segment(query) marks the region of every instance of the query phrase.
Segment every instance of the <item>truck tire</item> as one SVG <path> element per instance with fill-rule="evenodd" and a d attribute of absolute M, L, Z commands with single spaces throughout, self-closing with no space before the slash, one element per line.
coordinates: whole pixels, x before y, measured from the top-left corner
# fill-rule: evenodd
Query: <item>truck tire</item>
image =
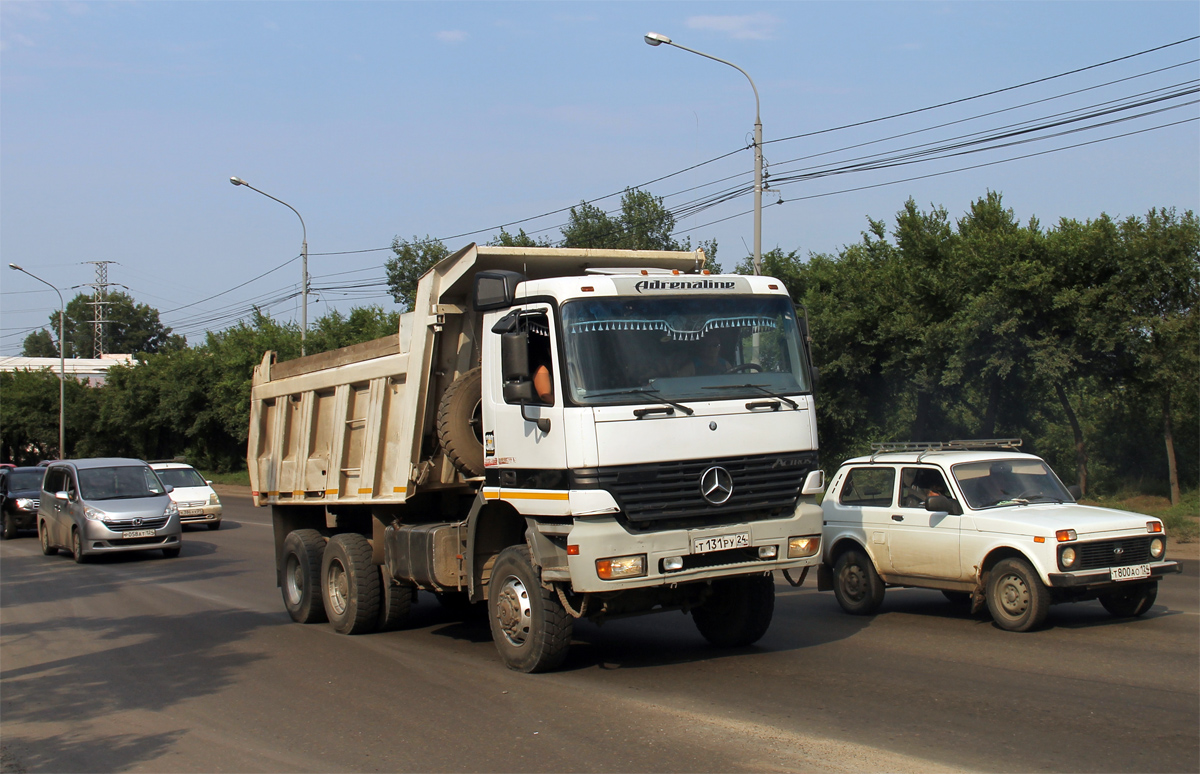
<path fill-rule="evenodd" d="M 718 647 L 745 647 L 761 639 L 769 628 L 773 615 L 775 593 L 774 582 L 772 576 L 756 576 L 713 580 L 712 594 L 704 604 L 691 613 L 701 635 L 712 644 Z"/>
<path fill-rule="evenodd" d="M 845 612 L 855 615 L 869 615 L 875 613 L 882 603 L 885 591 L 884 585 L 873 565 L 872 560 L 862 551 L 856 548 L 845 551 L 839 556 L 833 569 L 833 585 L 836 599 Z"/>
<path fill-rule="evenodd" d="M 1099 599 L 1103 607 L 1112 615 L 1116 617 L 1138 617 L 1150 610 L 1156 600 L 1158 581 L 1138 584 L 1131 587 L 1099 595 Z"/>
<path fill-rule="evenodd" d="M 287 534 L 284 544 L 282 591 L 285 607 L 293 620 L 303 624 L 323 622 L 327 619 L 321 597 L 321 568 L 326 539 L 315 529 L 300 529 Z"/>
<path fill-rule="evenodd" d="M 379 569 L 380 577 L 380 596 L 379 617 L 377 627 L 377 631 L 390 631 L 400 628 L 406 623 L 416 596 L 416 588 L 410 585 L 395 581 L 385 565 L 381 565 Z"/>
<path fill-rule="evenodd" d="M 485 474 L 482 421 L 482 395 L 481 368 L 474 368 L 464 373 L 447 388 L 439 405 L 437 416 L 437 434 L 443 450 L 457 468 L 468 476 L 481 476 Z"/>
<path fill-rule="evenodd" d="M 331 538 L 325 548 L 321 563 L 321 587 L 326 615 L 336 632 L 350 635 L 368 633 L 377 629 L 380 613 L 380 572 L 372 562 L 372 547 L 366 538 L 357 533 L 341 533 Z"/>
<path fill-rule="evenodd" d="M 1013 557 L 999 561 L 989 573 L 986 590 L 986 602 L 993 619 L 999 627 L 1008 631 L 1025 632 L 1036 628 L 1044 622 L 1051 602 L 1049 590 L 1043 585 L 1037 573 L 1025 559 Z"/>
<path fill-rule="evenodd" d="M 528 548 L 524 546 L 513 546 L 502 550 L 494 564 L 488 588 L 488 618 L 493 640 L 504 663 L 511 669 L 526 673 L 549 671 L 563 662 L 569 648 L 573 629 L 573 620 L 564 610 L 556 595 L 542 586 L 531 564 Z"/>

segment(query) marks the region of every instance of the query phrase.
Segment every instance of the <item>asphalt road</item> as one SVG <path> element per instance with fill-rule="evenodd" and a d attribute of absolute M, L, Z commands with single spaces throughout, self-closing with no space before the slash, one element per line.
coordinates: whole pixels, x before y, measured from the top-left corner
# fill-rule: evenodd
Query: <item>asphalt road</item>
<path fill-rule="evenodd" d="M 482 771 L 1199 771 L 1200 767 L 1200 583 L 1194 558 L 1161 585 L 1157 605 L 1145 618 L 1117 622 L 1095 602 L 1053 607 L 1047 629 L 1016 635 L 955 610 L 936 592 L 891 589 L 879 615 L 860 619 L 842 614 L 831 594 L 779 584 L 774 625 L 759 645 L 735 651 L 713 650 L 679 612 L 577 627 L 575 644 L 563 670 L 527 677 L 502 667 L 483 620 L 457 621 L 425 593 L 405 631 L 356 637 L 337 636 L 325 625 L 299 626 L 288 619 L 274 583 L 269 512 L 227 495 L 225 525 L 220 531 L 188 530 L 180 559 L 128 555 L 76 566 L 67 555 L 43 557 L 33 534 L 0 543 L 0 757 L 4 772 L 37 771 Z"/>

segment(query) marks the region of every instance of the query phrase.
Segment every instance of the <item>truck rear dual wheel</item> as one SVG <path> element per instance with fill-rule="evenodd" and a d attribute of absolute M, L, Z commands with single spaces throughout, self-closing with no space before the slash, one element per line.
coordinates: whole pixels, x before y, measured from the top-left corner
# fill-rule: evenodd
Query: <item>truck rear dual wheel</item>
<path fill-rule="evenodd" d="M 488 593 L 488 617 L 493 640 L 502 659 L 509 668 L 525 673 L 544 672 L 560 665 L 568 652 L 573 630 L 573 619 L 567 614 L 555 593 L 543 588 L 530 560 L 528 547 L 511 546 L 500 553 L 492 569 Z"/>
<path fill-rule="evenodd" d="M 321 563 L 321 586 L 326 615 L 336 632 L 349 635 L 366 633 L 376 630 L 379 624 L 381 597 L 380 571 L 372 561 L 372 547 L 365 537 L 356 533 L 341 533 L 331 538 L 325 548 Z"/>
<path fill-rule="evenodd" d="M 691 612 L 700 635 L 717 647 L 744 647 L 761 639 L 769 628 L 773 615 L 775 593 L 773 577 L 769 576 L 755 576 L 713 580 L 711 597 L 702 605 Z"/>
<path fill-rule="evenodd" d="M 321 594 L 321 569 L 326 540 L 316 529 L 300 529 L 287 534 L 284 545 L 282 592 L 285 607 L 294 621 L 304 624 L 327 621 Z"/>
<path fill-rule="evenodd" d="M 482 393 L 481 368 L 474 368 L 464 373 L 447 388 L 439 405 L 436 425 L 439 441 L 446 455 L 460 471 L 470 476 L 481 476 L 485 474 L 482 421 Z"/>
<path fill-rule="evenodd" d="M 1103 607 L 1112 615 L 1116 617 L 1138 617 L 1150 610 L 1156 599 L 1157 594 L 1158 582 L 1153 582 L 1137 584 L 1127 588 L 1099 595 L 1099 599 Z"/>
<path fill-rule="evenodd" d="M 1030 564 L 1025 559 L 1013 557 L 999 561 L 989 573 L 986 589 L 986 603 L 995 623 L 1001 628 L 1009 631 L 1024 632 L 1037 628 L 1045 621 L 1051 602 L 1050 593 Z"/>

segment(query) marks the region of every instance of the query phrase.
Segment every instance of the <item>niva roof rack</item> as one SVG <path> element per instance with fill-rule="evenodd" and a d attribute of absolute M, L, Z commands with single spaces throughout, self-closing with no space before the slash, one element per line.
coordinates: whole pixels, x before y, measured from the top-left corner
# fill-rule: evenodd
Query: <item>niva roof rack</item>
<path fill-rule="evenodd" d="M 940 442 L 877 442 L 870 444 L 873 452 L 869 461 L 874 462 L 878 454 L 902 452 L 921 452 L 917 459 L 919 463 L 926 454 L 936 451 L 981 451 L 1002 449 L 1007 450 L 1017 450 L 1024 442 L 1019 438 L 1008 438 L 1006 439 L 989 439 L 955 440 Z"/>

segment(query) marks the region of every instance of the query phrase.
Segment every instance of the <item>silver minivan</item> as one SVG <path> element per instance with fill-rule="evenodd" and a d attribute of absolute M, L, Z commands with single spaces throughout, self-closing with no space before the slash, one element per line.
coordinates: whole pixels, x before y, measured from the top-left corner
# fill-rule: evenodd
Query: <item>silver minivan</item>
<path fill-rule="evenodd" d="M 145 550 L 161 550 L 166 557 L 177 557 L 181 549 L 181 528 L 178 508 L 169 496 L 170 488 L 163 485 L 151 468 L 142 460 L 115 458 L 61 460 L 51 463 L 44 477 L 38 510 L 37 525 L 43 553 L 47 555 L 57 554 L 60 548 L 70 551 L 76 562 L 84 562 L 90 555 Z"/>

